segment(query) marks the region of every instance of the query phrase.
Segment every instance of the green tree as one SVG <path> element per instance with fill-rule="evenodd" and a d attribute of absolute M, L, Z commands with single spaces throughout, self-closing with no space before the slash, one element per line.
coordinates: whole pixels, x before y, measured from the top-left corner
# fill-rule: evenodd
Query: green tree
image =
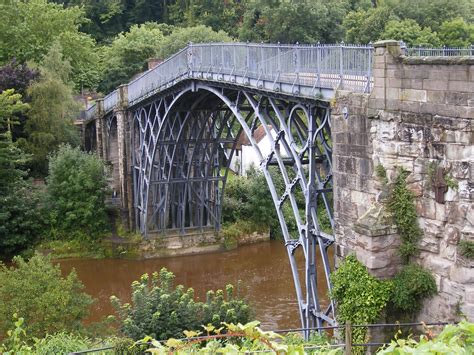
<path fill-rule="evenodd" d="M 159 58 L 165 59 L 187 46 L 189 42 L 196 43 L 219 42 L 229 42 L 233 40 L 223 31 L 219 31 L 217 32 L 208 27 L 201 25 L 197 26 L 184 28 L 176 28 L 170 35 L 165 37 L 161 45 L 159 53 Z"/>
<path fill-rule="evenodd" d="M 24 157 L 13 143 L 11 137 L 12 126 L 18 123 L 17 114 L 25 112 L 29 106 L 21 101 L 21 95 L 16 93 L 13 89 L 8 89 L 0 93 L 0 181 L 2 182 L 0 185 L 0 193 L 3 195 L 7 193 L 11 185 L 24 175 L 24 173 L 19 167 L 24 161 Z"/>
<path fill-rule="evenodd" d="M 177 1 L 169 4 L 169 15 L 172 24 L 184 27 L 190 27 L 200 25 L 211 27 L 214 31 L 218 31 L 222 30 L 234 37 L 238 36 L 238 29 L 248 1 L 228 0 L 229 1 L 216 0 L 195 0 L 193 1 Z"/>
<path fill-rule="evenodd" d="M 72 65 L 72 78 L 77 87 L 93 87 L 96 83 L 98 57 L 95 51 L 95 42 L 87 35 L 78 30 L 80 25 L 86 20 L 83 12 L 78 6 L 65 9 L 60 5 L 43 0 L 31 0 L 25 1 L 11 0 L 0 5 L 0 63 L 4 63 L 16 57 L 19 62 L 34 61 L 41 64 L 53 43 L 60 42 L 65 56 Z"/>
<path fill-rule="evenodd" d="M 61 146 L 56 154 L 51 157 L 49 164 L 49 174 L 47 178 L 47 190 L 51 214 L 51 224 L 53 237 L 78 238 L 89 240 L 102 236 L 108 229 L 108 222 L 105 203 L 105 199 L 107 191 L 107 183 L 104 162 L 94 155 L 83 152 L 78 148 L 73 148 L 69 146 Z"/>
<path fill-rule="evenodd" d="M 69 83 L 69 79 L 72 68 L 68 61 L 63 59 L 61 46 L 56 42 L 50 49 L 40 68 L 40 78 L 29 87 L 28 92 L 31 99 L 31 107 L 25 127 L 27 138 L 18 141 L 25 151 L 32 155 L 31 167 L 33 175 L 45 176 L 47 172 L 47 157 L 52 152 L 62 143 L 79 144 L 78 132 L 73 125 L 73 121 L 78 111 L 78 105 L 74 99 L 72 87 Z"/>
<path fill-rule="evenodd" d="M 129 32 L 121 33 L 117 36 L 109 47 L 104 47 L 102 55 L 102 66 L 103 74 L 99 89 L 104 92 L 108 92 L 113 90 L 119 85 L 127 82 L 131 79 L 133 75 L 146 70 L 146 62 L 148 58 L 155 57 L 158 53 L 163 41 L 163 35 L 158 24 L 149 22 L 144 24 L 132 26 Z"/>
<path fill-rule="evenodd" d="M 41 337 L 59 331 L 76 331 L 82 327 L 82 320 L 88 315 L 88 309 L 92 302 L 92 298 L 83 292 L 83 287 L 74 270 L 66 277 L 62 277 L 59 265 L 53 265 L 49 258 L 38 255 L 34 255 L 28 262 L 19 257 L 13 259 L 14 265 L 10 268 L 0 263 L 0 334 L 4 333 L 13 326 L 12 318 L 15 313 L 21 315 L 25 321 L 25 329 L 28 335 L 34 337 Z"/>
<path fill-rule="evenodd" d="M 430 28 L 422 28 L 417 24 L 415 20 L 410 19 L 406 19 L 401 21 L 390 21 L 386 24 L 384 32 L 382 34 L 382 38 L 385 39 L 402 40 L 409 46 L 416 46 L 435 47 L 440 46 L 441 42 L 436 33 L 432 32 Z"/>
<path fill-rule="evenodd" d="M 345 30 L 345 42 L 350 43 L 365 44 L 376 41 L 382 38 L 382 34 L 384 30 L 385 26 L 388 21 L 396 19 L 396 17 L 391 14 L 391 9 L 384 7 L 378 7 L 364 11 L 356 11 L 350 12 L 344 17 L 343 26 Z"/>
<path fill-rule="evenodd" d="M 468 23 L 461 18 L 455 18 L 455 19 L 448 21 L 443 22 L 440 27 L 439 32 L 439 36 L 441 40 L 442 44 L 448 47 L 467 47 L 471 46 L 474 42 L 474 24 Z"/>
<path fill-rule="evenodd" d="M 12 142 L 11 128 L 17 121 L 16 115 L 26 111 L 29 106 L 21 102 L 21 95 L 15 93 L 13 88 L 0 93 L 0 182 L 0 236 L 0 254 L 4 256 L 12 254 L 24 248 L 40 234 L 41 220 L 38 208 L 39 202 L 39 195 L 28 183 L 23 180 L 26 174 L 24 167 L 28 157 Z"/>
<path fill-rule="evenodd" d="M 319 41 L 324 43 L 341 41 L 343 34 L 341 24 L 346 11 L 347 6 L 346 2 L 336 0 L 329 3 L 321 0 L 298 0 L 294 1 L 286 0 L 257 0 L 249 3 L 244 15 L 242 27 L 240 28 L 239 37 L 241 40 L 292 43 L 298 42 L 303 43 L 313 43 Z"/>

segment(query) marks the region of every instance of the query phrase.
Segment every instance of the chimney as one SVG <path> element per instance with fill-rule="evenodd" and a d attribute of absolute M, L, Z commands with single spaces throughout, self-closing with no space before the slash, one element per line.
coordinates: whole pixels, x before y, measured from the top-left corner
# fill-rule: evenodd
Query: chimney
<path fill-rule="evenodd" d="M 149 58 L 147 61 L 148 66 L 148 70 L 150 70 L 154 68 L 159 65 L 159 64 L 163 62 L 163 60 L 156 58 Z"/>

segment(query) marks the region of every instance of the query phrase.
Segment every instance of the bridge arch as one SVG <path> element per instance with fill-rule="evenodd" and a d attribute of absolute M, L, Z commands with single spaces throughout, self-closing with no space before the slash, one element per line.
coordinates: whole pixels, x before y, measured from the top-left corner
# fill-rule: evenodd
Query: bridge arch
<path fill-rule="evenodd" d="M 236 137 L 244 133 L 261 161 L 260 168 L 266 179 L 278 216 L 289 258 L 295 285 L 301 320 L 306 327 L 321 326 L 325 323 L 334 324 L 334 304 L 330 302 L 326 308 L 322 308 L 317 291 L 317 284 L 322 281 L 330 289 L 329 273 L 331 268 L 327 250 L 334 240 L 329 231 L 323 230 L 319 216 L 324 215 L 332 228 L 331 183 L 330 107 L 326 102 L 315 100 L 302 101 L 289 97 L 196 81 L 191 81 L 177 92 L 164 94 L 133 109 L 132 144 L 136 219 L 142 233 L 148 238 L 155 232 L 163 233 L 170 229 L 201 228 L 213 228 L 219 231 L 222 206 L 222 200 L 230 164 L 235 150 Z M 271 153 L 265 156 L 260 150 L 253 134 L 258 127 L 262 127 L 271 143 Z M 300 275 L 294 251 L 299 247 L 303 250 L 305 260 L 304 275 Z M 316 280 L 316 263 L 323 265 L 325 272 L 325 280 Z M 278 184 L 271 169 L 276 169 L 281 178 Z"/>

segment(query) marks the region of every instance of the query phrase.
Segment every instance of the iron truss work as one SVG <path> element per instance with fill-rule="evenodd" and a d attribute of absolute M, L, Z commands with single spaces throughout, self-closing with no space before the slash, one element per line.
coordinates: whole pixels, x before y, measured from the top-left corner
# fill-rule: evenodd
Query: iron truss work
<path fill-rule="evenodd" d="M 331 286 L 329 278 L 331 266 L 327 250 L 335 241 L 329 230 L 333 229 L 332 200 L 332 180 L 330 110 L 327 102 L 272 95 L 266 92 L 194 81 L 190 81 L 178 91 L 163 93 L 132 108 L 131 113 L 132 152 L 135 217 L 137 224 L 145 238 L 150 238 L 155 234 L 165 234 L 172 230 L 184 233 L 189 229 L 220 229 L 223 196 L 230 164 L 236 148 L 237 138 L 242 132 L 247 136 L 261 162 L 259 167 L 266 179 L 277 213 L 288 254 L 295 285 L 301 321 L 304 328 L 320 327 L 326 324 L 335 325 L 334 304 L 330 301 L 323 309 L 317 287 L 330 290 Z M 271 141 L 271 154 L 264 156 L 252 134 L 260 126 L 264 128 L 266 135 Z M 304 253 L 305 266 L 299 269 L 295 253 Z M 324 279 L 317 280 L 316 264 L 324 269 Z M 322 219 L 326 221 L 327 230 L 323 230 Z"/>

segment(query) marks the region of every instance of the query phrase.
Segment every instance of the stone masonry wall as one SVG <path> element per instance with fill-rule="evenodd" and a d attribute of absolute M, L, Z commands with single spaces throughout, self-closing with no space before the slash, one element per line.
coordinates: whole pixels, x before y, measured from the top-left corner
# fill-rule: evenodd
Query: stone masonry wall
<path fill-rule="evenodd" d="M 353 252 L 378 277 L 392 277 L 402 264 L 397 253 L 400 239 L 385 206 L 388 195 L 387 189 L 375 176 L 375 167 L 380 164 L 385 168 L 390 182 L 395 179 L 398 166 L 409 170 L 408 185 L 415 195 L 419 224 L 425 234 L 419 244 L 420 252 L 416 261 L 432 272 L 437 282 L 438 294 L 426 302 L 418 317 L 422 321 L 453 321 L 462 313 L 474 321 L 474 262 L 459 254 L 459 240 L 474 240 L 474 132 L 474 58 L 410 58 L 402 56 L 398 42 L 385 41 L 375 44 L 374 87 L 371 95 L 338 92 L 334 105 L 332 120 L 334 153 L 333 158 L 337 255 L 339 259 Z M 451 180 L 457 187 L 443 190 L 446 180 Z M 440 185 L 441 192 L 436 199 L 435 188 Z"/>

